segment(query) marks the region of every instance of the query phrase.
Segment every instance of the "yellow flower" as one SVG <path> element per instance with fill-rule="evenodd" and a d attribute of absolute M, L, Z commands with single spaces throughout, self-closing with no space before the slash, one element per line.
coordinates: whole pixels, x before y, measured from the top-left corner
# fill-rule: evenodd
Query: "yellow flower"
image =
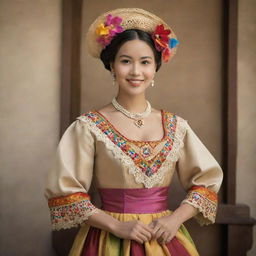
<path fill-rule="evenodd" d="M 102 23 L 100 24 L 99 24 L 96 30 L 96 34 L 100 36 L 104 35 L 108 35 L 109 33 L 109 27 L 104 27 L 106 26 Z"/>

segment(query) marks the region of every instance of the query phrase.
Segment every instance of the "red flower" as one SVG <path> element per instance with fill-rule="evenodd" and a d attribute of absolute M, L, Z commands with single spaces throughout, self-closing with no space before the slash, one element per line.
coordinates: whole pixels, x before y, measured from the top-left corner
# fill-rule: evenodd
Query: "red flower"
<path fill-rule="evenodd" d="M 171 54 L 170 50 L 168 49 L 170 48 L 165 48 L 162 53 L 162 58 L 164 62 L 168 62 L 170 58 Z"/>
<path fill-rule="evenodd" d="M 164 25 L 162 24 L 160 25 L 158 25 L 152 35 L 153 41 L 154 39 L 156 49 L 160 51 L 161 51 L 168 47 L 169 42 L 169 38 L 168 36 L 171 32 L 172 31 L 168 29 L 164 29 Z"/>

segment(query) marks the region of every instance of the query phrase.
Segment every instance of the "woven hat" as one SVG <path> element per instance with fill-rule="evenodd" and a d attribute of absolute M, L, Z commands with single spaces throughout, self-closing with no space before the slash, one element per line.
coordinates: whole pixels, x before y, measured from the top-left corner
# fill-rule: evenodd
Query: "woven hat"
<path fill-rule="evenodd" d="M 88 49 L 90 55 L 96 58 L 100 58 L 101 51 L 106 47 L 117 34 L 122 32 L 128 29 L 138 29 L 149 33 L 154 41 L 156 49 L 162 52 L 163 61 L 167 62 L 176 52 L 177 44 L 179 43 L 172 29 L 161 19 L 155 15 L 149 12 L 142 9 L 136 8 L 122 8 L 109 11 L 99 16 L 90 26 L 86 36 L 86 41 Z"/>

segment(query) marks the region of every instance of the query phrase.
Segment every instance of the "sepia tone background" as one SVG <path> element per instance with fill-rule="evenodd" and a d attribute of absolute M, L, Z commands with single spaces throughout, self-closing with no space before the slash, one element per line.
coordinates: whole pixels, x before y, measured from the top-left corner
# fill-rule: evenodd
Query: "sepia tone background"
<path fill-rule="evenodd" d="M 1 175 L 0 179 L 1 201 L 0 219 L 2 235 L 0 239 L 0 255 L 54 255 L 50 243 L 50 228 L 49 215 L 46 202 L 43 196 L 43 186 L 46 174 L 50 166 L 59 138 L 60 100 L 61 34 L 61 19 L 62 1 L 40 0 L 36 1 L 26 0 L 0 0 L 0 81 L 1 90 L 0 97 L 1 119 L 0 133 L 1 139 Z M 181 42 L 177 54 L 170 64 L 163 65 L 156 78 L 156 86 L 148 91 L 148 97 L 155 107 L 167 109 L 189 120 L 190 124 L 215 157 L 221 162 L 221 121 L 222 102 L 221 98 L 223 69 L 222 62 L 221 1 L 206 0 L 160 1 L 143 1 L 139 4 L 135 1 L 118 1 L 118 4 L 112 1 L 84 1 L 83 10 L 82 39 L 82 80 L 81 113 L 109 102 L 115 94 L 110 75 L 103 68 L 102 64 L 87 55 L 83 39 L 89 24 L 100 14 L 110 9 L 121 7 L 135 7 L 147 9 L 162 17 L 173 28 Z M 255 42 L 256 37 L 255 16 L 256 5 L 254 0 L 239 0 L 238 51 L 238 147 L 237 170 L 237 203 L 247 203 L 251 208 L 251 215 L 256 217 L 255 188 L 255 172 L 256 164 L 254 158 L 256 151 L 255 145 L 252 141 L 256 114 L 254 99 L 256 95 L 255 82 L 256 51 Z M 210 246 L 212 255 L 221 255 L 210 241 L 218 242 L 215 237 L 222 234 L 220 229 L 215 226 L 200 229 L 192 221 L 189 225 L 193 238 L 200 247 Z M 256 242 L 248 255 L 256 255 Z M 208 239 L 201 243 L 206 233 Z"/>

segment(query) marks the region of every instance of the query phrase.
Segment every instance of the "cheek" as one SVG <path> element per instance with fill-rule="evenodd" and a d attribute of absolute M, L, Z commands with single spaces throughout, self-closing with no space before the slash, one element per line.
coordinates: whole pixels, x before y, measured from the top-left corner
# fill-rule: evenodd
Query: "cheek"
<path fill-rule="evenodd" d="M 155 74 L 155 69 L 153 68 L 151 68 L 145 71 L 145 75 L 146 75 L 148 79 L 153 79 L 153 78 Z"/>
<path fill-rule="evenodd" d="M 127 76 L 127 75 L 129 72 L 129 71 L 128 67 L 124 66 L 120 67 L 116 68 L 118 69 L 114 69 L 116 70 L 116 74 L 117 78 L 120 77 L 121 78 Z"/>

